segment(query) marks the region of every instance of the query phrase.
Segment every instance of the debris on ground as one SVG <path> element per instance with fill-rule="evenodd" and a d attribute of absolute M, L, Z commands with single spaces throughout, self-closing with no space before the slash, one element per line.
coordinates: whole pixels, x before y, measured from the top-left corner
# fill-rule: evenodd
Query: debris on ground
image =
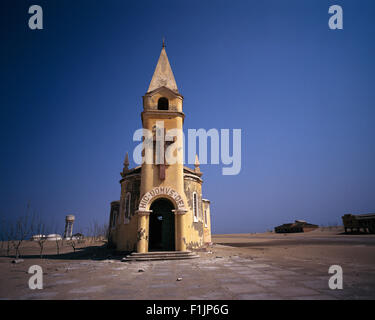
<path fill-rule="evenodd" d="M 24 262 L 24 260 L 22 259 L 15 259 L 11 261 L 13 262 L 12 263 L 16 264 Z"/>

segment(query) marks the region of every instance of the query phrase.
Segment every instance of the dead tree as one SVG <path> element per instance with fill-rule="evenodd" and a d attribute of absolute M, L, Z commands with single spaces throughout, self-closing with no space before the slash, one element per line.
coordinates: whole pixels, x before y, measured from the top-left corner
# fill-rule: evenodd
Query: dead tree
<path fill-rule="evenodd" d="M 61 254 L 60 253 L 60 248 L 64 247 L 63 246 L 63 240 L 62 238 L 58 238 L 56 235 L 55 239 L 56 247 L 57 255 Z"/>
<path fill-rule="evenodd" d="M 63 240 L 62 236 L 60 239 L 58 236 L 59 235 L 58 231 L 59 229 L 57 225 L 54 230 L 54 233 L 56 236 L 55 235 L 56 250 L 58 256 L 60 253 L 60 248 L 64 247 L 63 246 Z"/>
<path fill-rule="evenodd" d="M 105 224 L 101 225 L 101 240 L 103 241 L 107 241 L 108 239 L 109 228 L 108 224 L 104 223 Z"/>
<path fill-rule="evenodd" d="M 29 236 L 32 229 L 31 226 L 32 226 L 34 222 L 33 222 L 35 215 L 30 214 L 30 206 L 28 203 L 27 208 L 25 215 L 18 217 L 14 223 L 9 226 L 9 240 L 10 240 L 15 251 L 15 258 L 18 259 L 20 255 L 20 249 L 21 245 L 25 239 Z"/>
<path fill-rule="evenodd" d="M 5 248 L 4 247 L 4 244 L 6 240 L 6 229 L 5 231 L 6 222 L 3 218 L 0 223 L 1 227 L 0 233 L 1 249 Z"/>
<path fill-rule="evenodd" d="M 107 241 L 109 236 L 109 225 L 105 223 L 102 227 L 102 231 L 104 239 L 105 240 Z"/>
<path fill-rule="evenodd" d="M 89 243 L 91 243 L 93 240 L 94 235 L 92 223 L 90 223 L 88 228 L 87 229 L 86 237 Z"/>
<path fill-rule="evenodd" d="M 100 241 L 101 232 L 100 227 L 97 221 L 94 221 L 94 236 L 95 242 Z"/>
<path fill-rule="evenodd" d="M 105 224 L 100 225 L 95 219 L 90 225 L 89 229 L 89 233 L 88 233 L 91 239 L 96 242 L 106 240 L 108 236 L 108 226 L 109 225 Z"/>
<path fill-rule="evenodd" d="M 37 215 L 33 221 L 32 230 L 37 236 L 36 240 L 39 246 L 40 250 L 40 256 L 41 260 L 43 256 L 44 245 L 47 238 L 45 234 L 46 230 L 45 224 L 43 222 L 40 216 L 41 215 Z"/>
<path fill-rule="evenodd" d="M 11 228 L 13 227 L 12 224 L 7 221 L 3 219 L 1 222 L 1 240 L 2 244 L 1 246 L 2 250 L 4 248 L 4 244 L 6 244 L 6 254 L 9 258 L 10 252 L 10 247 L 11 241 L 10 243 L 11 233 Z"/>
<path fill-rule="evenodd" d="M 99 223 L 95 220 L 91 222 L 90 222 L 88 230 L 87 235 L 89 239 L 90 243 L 95 242 L 100 240 L 101 233 L 101 229 Z"/>
<path fill-rule="evenodd" d="M 68 246 L 69 244 L 73 249 L 74 254 L 76 252 L 77 242 L 76 238 L 75 237 L 71 237 L 71 239 L 67 242 Z"/>
<path fill-rule="evenodd" d="M 12 224 L 8 222 L 7 223 L 8 228 L 4 228 L 4 236 L 7 241 L 6 240 L 7 244 L 6 250 L 6 254 L 9 258 L 10 254 L 10 246 L 11 242 L 10 240 L 12 236 L 12 232 L 13 224 Z"/>

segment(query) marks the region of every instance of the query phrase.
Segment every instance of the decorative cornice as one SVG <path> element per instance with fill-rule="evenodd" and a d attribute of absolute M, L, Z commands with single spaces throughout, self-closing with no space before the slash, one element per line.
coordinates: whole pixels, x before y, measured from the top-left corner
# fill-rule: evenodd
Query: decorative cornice
<path fill-rule="evenodd" d="M 199 177 L 193 174 L 184 173 L 184 178 L 186 177 L 191 179 L 195 181 L 196 180 L 197 180 L 201 183 L 204 181 Z"/>
<path fill-rule="evenodd" d="M 150 97 L 159 92 L 165 90 L 169 92 L 173 95 L 175 96 L 183 99 L 184 98 L 183 95 L 178 92 L 176 92 L 164 86 L 162 86 L 152 91 L 146 93 L 143 97 Z"/>
<path fill-rule="evenodd" d="M 136 210 L 136 213 L 140 216 L 149 216 L 150 214 L 151 212 L 152 214 L 152 210 Z"/>
<path fill-rule="evenodd" d="M 165 110 L 153 110 L 149 109 L 151 110 L 146 110 L 142 111 L 141 116 L 142 120 L 145 114 L 150 115 L 156 115 L 161 116 L 159 115 L 172 116 L 180 116 L 184 118 L 185 118 L 185 114 L 184 113 L 179 111 Z"/>
<path fill-rule="evenodd" d="M 176 210 L 172 210 L 172 212 L 173 212 L 177 215 L 184 215 L 189 211 L 185 209 L 178 209 Z"/>

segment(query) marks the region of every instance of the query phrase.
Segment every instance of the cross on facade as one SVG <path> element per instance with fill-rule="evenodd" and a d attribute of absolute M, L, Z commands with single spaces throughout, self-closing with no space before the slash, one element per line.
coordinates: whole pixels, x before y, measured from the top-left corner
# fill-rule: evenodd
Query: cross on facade
<path fill-rule="evenodd" d="M 170 145 L 175 142 L 175 136 L 173 140 L 174 141 L 166 141 L 165 136 L 166 138 L 164 127 L 160 127 L 156 126 L 156 133 L 153 138 L 154 142 L 155 156 L 155 164 L 158 165 L 159 171 L 159 179 L 161 180 L 165 180 L 166 176 L 166 165 L 167 167 L 165 154 L 168 147 Z"/>

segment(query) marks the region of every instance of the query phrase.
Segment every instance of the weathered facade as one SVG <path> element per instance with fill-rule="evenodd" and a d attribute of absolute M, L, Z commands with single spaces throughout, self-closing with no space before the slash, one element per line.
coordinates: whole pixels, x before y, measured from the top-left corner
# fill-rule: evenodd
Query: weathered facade
<path fill-rule="evenodd" d="M 153 251 L 181 251 L 198 248 L 211 241 L 210 201 L 202 197 L 202 173 L 200 172 L 198 158 L 196 160 L 194 169 L 184 166 L 182 160 L 172 164 L 157 164 L 144 162 L 141 166 L 129 169 L 129 162 L 127 154 L 122 174 L 120 200 L 111 202 L 109 240 L 118 251 L 136 251 L 142 253 Z M 165 132 L 171 129 L 182 130 L 185 115 L 182 110 L 184 97 L 180 94 L 163 44 L 162 50 L 148 90 L 143 98 L 142 127 L 151 131 L 155 137 L 158 133 L 154 131 L 157 123 L 163 122 Z M 177 158 L 182 157 L 183 151 L 183 145 L 180 139 L 175 139 Z"/>

